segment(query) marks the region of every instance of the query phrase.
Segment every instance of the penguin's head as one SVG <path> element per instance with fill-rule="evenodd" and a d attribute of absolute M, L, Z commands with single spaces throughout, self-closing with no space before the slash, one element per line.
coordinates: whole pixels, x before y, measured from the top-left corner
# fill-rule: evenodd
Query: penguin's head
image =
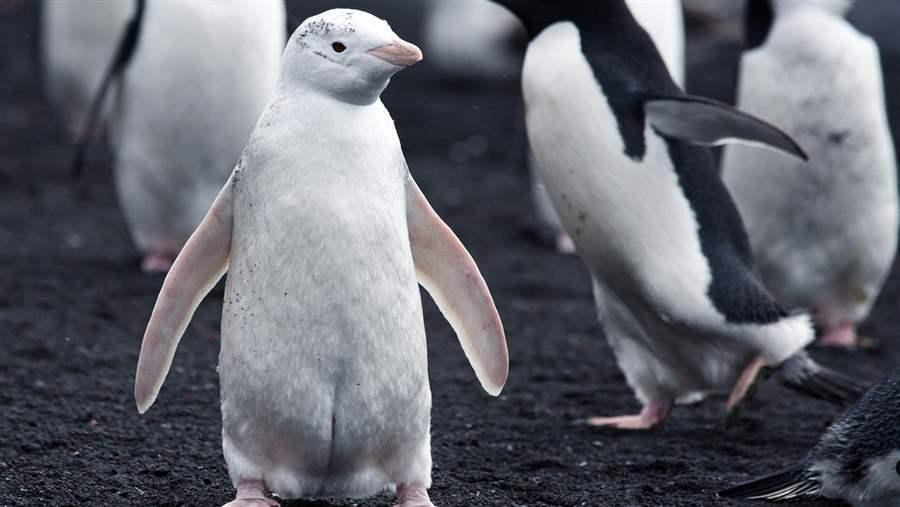
<path fill-rule="evenodd" d="M 403 40 L 393 32 L 387 22 L 365 12 L 349 9 L 333 9 L 305 20 L 292 35 L 283 56 L 282 71 L 282 80 L 308 87 L 345 102 L 360 105 L 370 104 L 376 101 L 395 73 L 420 61 L 423 55 L 418 47 Z"/>
<path fill-rule="evenodd" d="M 793 0 L 771 0 L 774 5 L 777 12 L 781 13 L 801 8 L 805 9 L 810 8 L 826 12 L 839 16 L 844 16 L 853 6 L 856 0 L 805 0 L 801 1 Z"/>

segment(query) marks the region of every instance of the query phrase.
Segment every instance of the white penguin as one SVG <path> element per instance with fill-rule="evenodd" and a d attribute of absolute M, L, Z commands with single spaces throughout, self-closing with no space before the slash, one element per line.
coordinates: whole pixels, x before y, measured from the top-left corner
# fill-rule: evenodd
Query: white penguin
<path fill-rule="evenodd" d="M 120 36 L 135 9 L 135 2 L 100 0 L 43 0 L 41 8 L 41 43 L 42 65 L 46 91 L 53 106 L 65 115 L 69 136 L 76 139 L 84 127 L 90 104 L 112 59 Z"/>
<path fill-rule="evenodd" d="M 864 397 L 836 422 L 831 425 L 803 462 L 774 475 L 749 482 L 718 493 L 721 497 L 779 501 L 808 497 L 818 497 L 844 500 L 854 507 L 896 507 L 900 502 L 900 370 L 895 370 L 867 392 Z"/>
<path fill-rule="evenodd" d="M 134 386 L 138 409 L 144 413 L 154 401 L 170 366 L 178 342 L 196 306 L 227 269 L 219 370 L 222 404 L 224 454 L 238 497 L 230 506 L 274 505 L 267 492 L 283 497 L 365 497 L 396 486 L 400 507 L 430 506 L 430 395 L 422 307 L 417 281 L 427 289 L 456 332 L 483 388 L 496 396 L 505 384 L 508 368 L 506 341 L 496 308 L 475 263 L 447 225 L 434 212 L 409 173 L 392 120 L 379 98 L 394 73 L 421 60 L 420 49 L 398 38 L 386 22 L 360 11 L 335 9 L 304 21 L 288 42 L 275 95 L 263 113 L 232 176 L 168 273 L 144 337 Z"/>
<path fill-rule="evenodd" d="M 641 27 L 647 31 L 660 53 L 672 78 L 680 87 L 685 88 L 685 32 L 681 0 L 626 0 L 626 3 Z M 552 239 L 559 253 L 575 254 L 575 245 L 565 229 L 549 195 L 533 156 L 529 154 L 528 163 L 532 181 L 532 197 L 535 205 L 537 217 L 542 227 Z"/>
<path fill-rule="evenodd" d="M 177 2 L 149 0 L 144 13 L 135 52 L 122 76 L 116 107 L 110 118 L 116 184 L 119 200 L 135 243 L 144 256 L 143 269 L 147 271 L 165 271 L 206 212 L 232 167 L 272 92 L 278 75 L 279 61 L 286 40 L 284 0 L 230 1 L 185 0 Z"/>
<path fill-rule="evenodd" d="M 768 124 L 714 101 L 685 95 L 671 78 L 650 37 L 638 25 L 623 0 L 609 0 L 588 4 L 574 0 L 499 0 L 522 19 L 531 38 L 522 74 L 527 128 L 531 145 L 555 206 L 591 274 L 601 323 L 622 371 L 644 408 L 639 415 L 589 419 L 589 424 L 642 430 L 663 422 L 677 399 L 710 392 L 731 392 L 727 407 L 732 414 L 764 366 L 777 367 L 785 383 L 834 400 L 852 398 L 860 387 L 815 363 L 801 350 L 814 338 L 808 315 L 788 313 L 771 298 L 755 275 L 750 248 L 737 211 L 717 173 L 710 152 L 701 146 L 741 139 L 802 156 L 802 150 L 787 136 Z"/>
<path fill-rule="evenodd" d="M 743 217 L 764 284 L 781 301 L 793 307 L 809 308 L 822 333 L 819 344 L 851 347 L 858 344 L 856 326 L 867 317 L 893 264 L 898 237 L 898 204 L 896 159 L 885 109 L 884 87 L 878 48 L 872 39 L 858 32 L 843 17 L 852 0 L 774 1 L 775 21 L 762 45 L 746 52 L 741 61 L 738 107 L 778 124 L 802 144 L 811 158 L 808 163 L 734 147 L 727 148 L 723 162 L 723 177 Z"/>

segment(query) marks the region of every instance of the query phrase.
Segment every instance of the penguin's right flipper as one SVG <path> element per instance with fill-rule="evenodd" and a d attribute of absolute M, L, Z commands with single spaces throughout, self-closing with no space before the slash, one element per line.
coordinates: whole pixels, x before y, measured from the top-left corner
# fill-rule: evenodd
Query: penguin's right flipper
<path fill-rule="evenodd" d="M 144 413 L 154 402 L 169 370 L 177 346 L 198 305 L 227 271 L 232 237 L 233 209 L 232 180 L 230 179 L 218 195 L 205 218 L 191 236 L 176 259 L 163 284 L 144 335 L 135 378 L 135 398 L 139 412 Z"/>
<path fill-rule="evenodd" d="M 751 500 L 766 500 L 777 501 L 793 499 L 806 495 L 818 495 L 821 490 L 821 484 L 813 477 L 809 476 L 803 465 L 797 465 L 776 474 L 758 479 L 717 492 L 717 497 Z"/>
<path fill-rule="evenodd" d="M 474 261 L 454 233 L 433 210 L 410 175 L 407 181 L 407 218 L 410 243 L 418 281 L 429 293 L 456 333 L 462 347 L 482 386 L 490 395 L 498 396 L 505 384 L 508 374 L 508 352 L 503 326 L 489 290 Z"/>
<path fill-rule="evenodd" d="M 806 352 L 802 351 L 789 358 L 777 371 L 777 376 L 782 384 L 807 395 L 840 405 L 844 405 L 858 401 L 869 388 L 866 384 L 841 373 L 825 367 L 814 361 Z"/>
<path fill-rule="evenodd" d="M 97 126 L 101 112 L 106 101 L 106 97 L 111 86 L 121 75 L 133 57 L 140 35 L 145 9 L 146 0 L 135 0 L 135 13 L 128 23 L 117 45 L 113 60 L 110 64 L 92 101 L 84 127 L 76 143 L 76 149 L 71 170 L 71 174 L 76 177 L 81 175 L 94 132 Z"/>
<path fill-rule="evenodd" d="M 742 143 L 774 149 L 807 161 L 807 155 L 792 137 L 776 127 L 756 117 L 740 111 L 726 104 L 702 97 L 682 95 L 669 97 L 653 96 L 648 98 L 644 107 L 648 122 L 661 135 L 691 143 L 707 146 L 715 146 L 731 143 Z"/>

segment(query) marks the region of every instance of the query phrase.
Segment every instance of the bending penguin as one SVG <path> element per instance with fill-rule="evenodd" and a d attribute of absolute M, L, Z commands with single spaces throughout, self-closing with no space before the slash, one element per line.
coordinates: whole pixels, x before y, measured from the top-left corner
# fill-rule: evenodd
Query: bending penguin
<path fill-rule="evenodd" d="M 702 146 L 738 139 L 770 147 L 803 158 L 802 150 L 787 135 L 768 124 L 717 102 L 685 95 L 672 80 L 649 36 L 637 23 L 623 0 L 586 3 L 574 0 L 500 0 L 522 19 L 531 38 L 523 69 L 523 88 L 529 139 L 553 202 L 592 276 L 599 319 L 627 381 L 644 407 L 639 415 L 591 418 L 592 425 L 637 429 L 651 428 L 666 419 L 676 399 L 731 390 L 726 410 L 733 414 L 763 367 L 777 367 L 784 383 L 832 400 L 856 399 L 861 386 L 816 364 L 802 350 L 814 338 L 808 315 L 789 313 L 772 299 L 756 276 L 749 246 L 738 212 L 717 175 L 710 152 Z"/>
<path fill-rule="evenodd" d="M 867 317 L 892 266 L 897 247 L 898 206 L 896 158 L 885 109 L 884 87 L 878 48 L 873 40 L 854 29 L 843 17 L 853 2 L 849 0 L 788 1 L 782 0 L 753 0 L 749 7 L 748 50 L 742 58 L 738 96 L 738 107 L 782 126 L 806 148 L 811 160 L 804 162 L 764 153 L 751 155 L 746 147 L 729 147 L 724 156 L 723 177 L 741 212 L 764 283 L 778 299 L 792 306 L 809 308 L 822 334 L 819 344 L 852 347 L 859 343 L 855 327 Z"/>
<path fill-rule="evenodd" d="M 802 462 L 779 473 L 743 484 L 718 493 L 718 496 L 743 499 L 781 501 L 810 496 L 844 500 L 855 507 L 894 507 L 900 498 L 900 369 L 893 372 L 869 390 L 861 400 L 829 428 Z"/>
<path fill-rule="evenodd" d="M 680 0 L 658 0 L 654 1 L 638 0 L 626 0 L 626 3 L 637 21 L 648 33 L 659 51 L 671 76 L 678 86 L 684 88 L 685 64 L 684 60 L 685 46 L 685 38 L 682 5 Z M 541 225 L 547 232 L 559 252 L 571 254 L 575 253 L 575 244 L 565 229 L 549 195 L 533 156 L 529 155 L 528 162 L 532 180 L 532 195 Z"/>
<path fill-rule="evenodd" d="M 189 0 L 176 2 L 136 0 L 137 13 L 120 40 L 120 44 L 94 102 L 90 124 L 94 122 L 110 83 L 118 82 L 116 104 L 109 118 L 117 193 L 134 242 L 143 255 L 142 269 L 151 272 L 165 272 L 210 206 L 270 96 L 278 75 L 279 59 L 285 43 L 285 10 L 283 0 L 228 2 Z M 74 164 L 77 173 L 86 143 L 82 141 Z"/>
<path fill-rule="evenodd" d="M 400 39 L 384 21 L 364 12 L 337 8 L 306 20 L 289 39 L 276 92 L 261 117 L 238 164 L 207 215 L 176 260 L 165 281 L 144 336 L 135 382 L 136 405 L 143 414 L 155 400 L 170 366 L 178 342 L 200 300 L 227 270 L 219 367 L 224 454 L 238 498 L 228 506 L 274 505 L 267 492 L 283 497 L 363 497 L 396 487 L 400 507 L 432 506 L 426 490 L 431 484 L 430 405 L 425 331 L 418 282 L 427 289 L 456 332 L 483 388 L 497 396 L 505 384 L 509 367 L 503 327 L 487 287 L 471 257 L 447 225 L 435 214 L 409 173 L 393 122 L 379 98 L 393 74 L 421 60 L 419 48 Z"/>

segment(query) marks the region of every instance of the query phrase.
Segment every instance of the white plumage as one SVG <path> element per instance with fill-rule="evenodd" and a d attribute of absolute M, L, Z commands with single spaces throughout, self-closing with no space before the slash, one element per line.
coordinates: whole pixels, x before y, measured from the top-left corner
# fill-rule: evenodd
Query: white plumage
<path fill-rule="evenodd" d="M 285 12 L 282 0 L 212 2 L 204 0 L 151 1 L 147 6 L 135 54 L 124 76 L 111 124 L 117 192 L 134 241 L 145 257 L 145 270 L 164 270 L 202 219 L 239 155 L 274 88 L 285 39 Z"/>
<path fill-rule="evenodd" d="M 850 344 L 855 336 L 855 325 L 867 316 L 892 265 L 897 243 L 898 207 L 895 154 L 886 117 L 880 60 L 876 44 L 840 17 L 849 2 L 833 1 L 777 3 L 777 18 L 765 43 L 742 57 L 738 106 L 780 125 L 800 142 L 811 158 L 807 163 L 733 145 L 726 150 L 722 175 L 743 216 L 761 274 L 768 288 L 788 306 L 811 309 L 828 342 Z"/>

